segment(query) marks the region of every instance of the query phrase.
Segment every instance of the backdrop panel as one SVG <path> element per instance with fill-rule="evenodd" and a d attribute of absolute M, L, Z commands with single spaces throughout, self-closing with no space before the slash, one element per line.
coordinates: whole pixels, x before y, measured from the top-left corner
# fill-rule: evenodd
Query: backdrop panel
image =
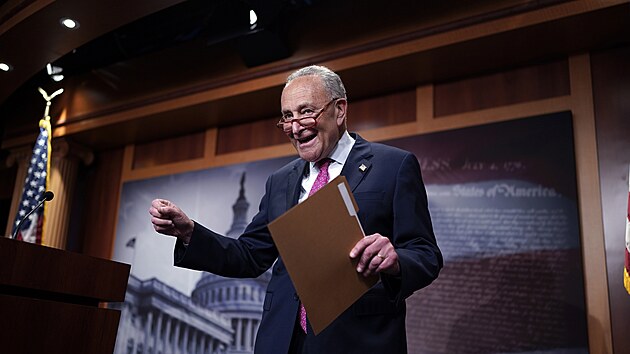
<path fill-rule="evenodd" d="M 445 258 L 445 267 L 435 283 L 413 295 L 408 301 L 408 340 L 410 353 L 587 353 L 587 334 L 579 228 L 571 114 L 566 112 L 556 114 L 393 140 L 385 143 L 412 151 L 421 163 L 436 235 Z M 151 227 L 147 211 L 152 199 L 159 197 L 173 200 L 194 219 L 215 230 L 236 237 L 255 213 L 268 175 L 295 157 L 286 157 L 125 183 L 122 192 L 114 259 L 133 263 L 127 297 L 123 310 L 116 352 L 149 348 L 154 352 L 194 347 L 196 352 L 251 352 L 262 309 L 262 300 L 269 273 L 257 279 L 234 280 L 172 267 L 173 239 L 156 234 Z"/>

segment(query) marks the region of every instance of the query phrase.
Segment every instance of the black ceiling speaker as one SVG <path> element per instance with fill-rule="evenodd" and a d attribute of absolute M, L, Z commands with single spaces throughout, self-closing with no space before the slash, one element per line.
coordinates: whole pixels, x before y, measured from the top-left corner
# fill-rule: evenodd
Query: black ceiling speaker
<path fill-rule="evenodd" d="M 253 67 L 289 57 L 290 53 L 289 48 L 279 34 L 274 31 L 267 29 L 258 29 L 235 39 L 235 46 L 243 60 L 248 67 Z"/>

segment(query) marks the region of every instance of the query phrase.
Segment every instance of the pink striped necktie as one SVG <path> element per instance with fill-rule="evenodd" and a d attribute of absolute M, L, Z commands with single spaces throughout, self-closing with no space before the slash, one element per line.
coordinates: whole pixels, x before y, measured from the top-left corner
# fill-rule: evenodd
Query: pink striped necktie
<path fill-rule="evenodd" d="M 328 169 L 330 164 L 332 160 L 328 158 L 325 158 L 315 163 L 319 170 L 319 172 L 313 185 L 309 193 L 309 197 L 311 196 L 329 182 L 329 174 Z"/>
<path fill-rule="evenodd" d="M 329 177 L 328 168 L 332 160 L 328 158 L 324 158 L 316 163 L 316 165 L 319 169 L 319 172 L 313 185 L 309 193 L 309 197 L 311 196 L 320 189 L 328 183 Z M 307 332 L 306 310 L 304 306 L 300 301 L 300 310 L 299 314 L 301 327 L 306 334 Z"/>

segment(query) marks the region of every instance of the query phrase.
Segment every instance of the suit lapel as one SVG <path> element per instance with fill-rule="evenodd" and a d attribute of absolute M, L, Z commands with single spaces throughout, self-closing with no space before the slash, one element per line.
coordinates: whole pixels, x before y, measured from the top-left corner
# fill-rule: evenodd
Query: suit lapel
<path fill-rule="evenodd" d="M 295 163 L 292 169 L 287 178 L 287 184 L 286 203 L 287 207 L 286 210 L 296 205 L 298 201 L 300 193 L 299 185 L 304 175 L 307 164 L 305 160 L 300 160 Z"/>
<path fill-rule="evenodd" d="M 357 134 L 352 133 L 351 135 L 356 139 L 355 143 L 343 167 L 341 174 L 345 176 L 352 192 L 354 191 L 364 178 L 367 173 L 372 167 L 371 159 L 373 155 L 372 154 L 370 145 L 367 141 L 363 139 Z"/>

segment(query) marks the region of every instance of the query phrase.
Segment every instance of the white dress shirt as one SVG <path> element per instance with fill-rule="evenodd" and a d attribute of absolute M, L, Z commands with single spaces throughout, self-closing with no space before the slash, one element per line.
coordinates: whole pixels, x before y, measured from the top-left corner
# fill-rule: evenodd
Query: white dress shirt
<path fill-rule="evenodd" d="M 328 157 L 332 160 L 328 168 L 329 176 L 329 180 L 332 180 L 340 175 L 344 165 L 355 142 L 355 139 L 351 137 L 346 130 L 342 135 L 334 149 Z M 309 162 L 309 173 L 302 178 L 302 186 L 299 201 L 300 203 L 307 199 L 309 193 L 316 179 L 319 172 L 319 169 L 314 162 Z"/>

